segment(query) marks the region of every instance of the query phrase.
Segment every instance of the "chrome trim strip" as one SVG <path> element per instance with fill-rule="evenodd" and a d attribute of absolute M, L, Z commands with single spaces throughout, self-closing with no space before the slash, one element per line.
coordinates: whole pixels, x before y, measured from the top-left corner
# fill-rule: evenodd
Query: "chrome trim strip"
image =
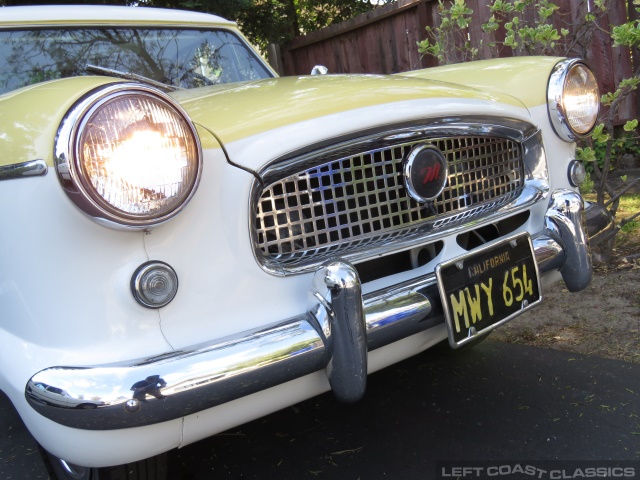
<path fill-rule="evenodd" d="M 14 179 L 37 176 L 43 176 L 47 174 L 48 170 L 48 166 L 44 160 L 34 160 L 10 165 L 0 166 L 0 181 Z"/>
<path fill-rule="evenodd" d="M 356 137 L 331 139 L 321 144 L 308 146 L 303 150 L 291 152 L 266 164 L 258 173 L 265 185 L 271 184 L 296 172 L 311 168 L 317 164 L 338 160 L 344 156 L 374 149 L 387 147 L 431 137 L 447 137 L 460 135 L 469 136 L 482 136 L 505 137 L 521 144 L 539 133 L 539 128 L 527 122 L 508 118 L 469 115 L 469 116 L 438 118 L 431 119 L 419 124 L 392 125 L 372 132 L 358 132 Z"/>
<path fill-rule="evenodd" d="M 26 387 L 25 395 L 30 405 L 44 416 L 58 423 L 75 428 L 95 430 L 119 429 L 158 423 L 198 412 L 326 368 L 333 358 L 332 368 L 349 372 L 348 360 L 354 355 L 357 362 L 356 373 L 366 365 L 362 352 L 365 337 L 369 351 L 444 322 L 435 274 L 431 274 L 397 285 L 361 296 L 359 282 L 352 267 L 342 260 L 321 268 L 310 289 L 311 307 L 309 312 L 288 320 L 194 347 L 142 360 L 90 367 L 54 367 L 43 370 L 32 377 Z M 580 196 L 571 190 L 555 191 L 547 216 L 547 228 L 532 240 L 540 274 L 560 269 L 564 276 L 575 274 L 576 268 L 585 268 L 586 260 L 575 255 L 587 255 L 584 247 L 569 247 L 574 231 L 567 226 L 582 226 L 576 221 L 580 209 L 572 208 L 581 203 Z M 360 374 L 354 391 L 345 388 L 340 394 L 348 399 L 360 395 L 364 380 Z M 349 328 L 356 328 L 358 339 L 350 343 L 345 337 Z M 343 328 L 333 326 L 338 316 L 347 320 Z M 349 379 L 329 372 L 339 384 Z M 52 394 L 46 387 L 53 387 L 58 393 Z M 590 235 L 599 235 L 597 231 L 590 229 Z M 361 330 L 364 318 L 366 333 Z"/>

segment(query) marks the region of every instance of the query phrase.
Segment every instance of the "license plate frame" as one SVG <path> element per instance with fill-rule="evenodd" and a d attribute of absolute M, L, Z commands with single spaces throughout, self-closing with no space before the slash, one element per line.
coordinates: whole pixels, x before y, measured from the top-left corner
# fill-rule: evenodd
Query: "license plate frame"
<path fill-rule="evenodd" d="M 437 265 L 436 276 L 448 331 L 449 343 L 452 348 L 458 348 L 504 324 L 542 301 L 539 272 L 530 236 L 527 232 L 486 244 L 470 252 Z"/>

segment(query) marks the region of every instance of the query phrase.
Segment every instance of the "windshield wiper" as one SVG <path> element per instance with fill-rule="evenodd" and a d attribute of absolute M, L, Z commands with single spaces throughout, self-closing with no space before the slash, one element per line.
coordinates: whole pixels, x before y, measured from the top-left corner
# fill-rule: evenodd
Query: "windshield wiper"
<path fill-rule="evenodd" d="M 89 64 L 85 65 L 85 71 L 113 77 L 136 81 L 148 84 L 167 91 L 173 91 L 182 90 L 183 88 L 162 83 L 146 77 L 133 73 L 121 71 Z"/>

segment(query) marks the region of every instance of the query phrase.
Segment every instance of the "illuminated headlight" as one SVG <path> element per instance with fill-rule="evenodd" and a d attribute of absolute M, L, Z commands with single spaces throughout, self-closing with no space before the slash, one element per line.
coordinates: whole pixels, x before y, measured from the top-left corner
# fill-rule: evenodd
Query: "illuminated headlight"
<path fill-rule="evenodd" d="M 599 93 L 597 81 L 593 73 L 584 63 L 576 59 L 562 61 L 557 64 L 550 78 L 548 93 L 548 109 L 551 122 L 558 136 L 565 141 L 572 142 L 578 137 L 583 137 L 589 134 L 595 125 L 599 111 Z"/>
<path fill-rule="evenodd" d="M 63 186 L 69 195 L 80 208 L 99 222 L 112 226 L 144 228 L 163 222 L 179 212 L 191 198 L 198 184 L 202 167 L 200 143 L 193 125 L 180 107 L 167 95 L 152 88 L 135 84 L 118 84 L 100 88 L 88 95 L 69 112 L 61 124 L 55 146 L 56 167 Z"/>

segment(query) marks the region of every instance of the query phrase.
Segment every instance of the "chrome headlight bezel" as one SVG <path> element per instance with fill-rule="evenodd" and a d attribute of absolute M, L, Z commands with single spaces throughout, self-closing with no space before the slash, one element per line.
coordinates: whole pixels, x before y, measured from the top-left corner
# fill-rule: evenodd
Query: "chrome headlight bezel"
<path fill-rule="evenodd" d="M 568 59 L 560 62 L 554 67 L 550 77 L 547 92 L 547 98 L 548 112 L 551 123 L 557 135 L 563 140 L 567 142 L 573 142 L 577 139 L 586 137 L 591 133 L 597 122 L 600 101 L 599 93 L 592 69 L 582 59 Z M 589 127 L 579 131 L 572 126 L 569 118 L 570 112 L 567 111 L 565 97 L 567 80 L 576 67 L 585 69 L 592 75 L 595 82 L 595 89 L 593 93 L 595 113 L 593 116 L 593 121 Z"/>
<path fill-rule="evenodd" d="M 203 163 L 201 143 L 194 125 L 188 115 L 176 101 L 158 89 L 137 83 L 116 83 L 102 86 L 91 91 L 82 98 L 67 112 L 60 125 L 54 144 L 54 159 L 56 171 L 64 191 L 80 210 L 99 223 L 114 228 L 123 229 L 144 230 L 165 222 L 183 210 L 193 196 L 200 181 Z M 184 192 L 175 204 L 160 212 L 134 214 L 119 209 L 102 198 L 96 190 L 92 188 L 87 177 L 83 171 L 82 160 L 83 155 L 81 141 L 89 119 L 104 106 L 113 101 L 127 97 L 145 98 L 160 104 L 170 110 L 184 125 L 186 134 L 190 136 L 195 150 L 195 161 L 194 170 Z"/>

